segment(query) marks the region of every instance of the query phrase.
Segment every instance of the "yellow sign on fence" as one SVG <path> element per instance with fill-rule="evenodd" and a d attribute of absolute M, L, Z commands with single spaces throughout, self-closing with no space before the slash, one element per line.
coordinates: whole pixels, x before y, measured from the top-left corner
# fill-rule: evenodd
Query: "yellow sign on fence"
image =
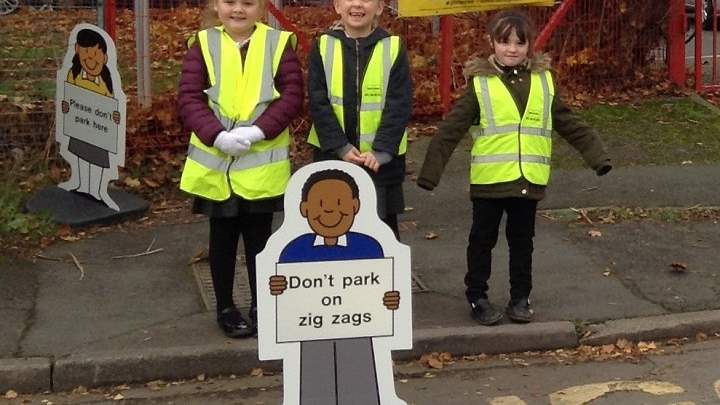
<path fill-rule="evenodd" d="M 482 11 L 518 6 L 554 6 L 555 0 L 399 0 L 399 13 L 401 17 L 424 16 L 430 16 Z"/>

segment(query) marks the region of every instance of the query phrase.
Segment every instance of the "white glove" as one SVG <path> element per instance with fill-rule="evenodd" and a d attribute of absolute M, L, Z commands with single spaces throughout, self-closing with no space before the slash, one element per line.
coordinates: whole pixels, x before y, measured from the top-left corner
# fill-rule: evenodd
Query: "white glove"
<path fill-rule="evenodd" d="M 242 140 L 249 142 L 251 144 L 259 141 L 265 139 L 265 135 L 259 127 L 254 125 L 249 127 L 240 127 L 236 128 L 231 131 L 234 134 L 238 134 Z"/>
<path fill-rule="evenodd" d="M 248 151 L 250 147 L 250 143 L 241 139 L 239 135 L 232 132 L 222 131 L 216 136 L 213 146 L 226 154 L 237 157 L 242 153 Z"/>

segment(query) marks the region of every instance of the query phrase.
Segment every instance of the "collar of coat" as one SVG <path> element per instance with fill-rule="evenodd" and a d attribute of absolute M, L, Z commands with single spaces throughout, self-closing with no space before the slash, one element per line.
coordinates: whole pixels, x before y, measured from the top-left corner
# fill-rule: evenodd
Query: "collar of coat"
<path fill-rule="evenodd" d="M 361 47 L 373 47 L 376 43 L 385 38 L 391 35 L 381 27 L 375 26 L 372 32 L 367 37 L 361 38 L 350 38 L 346 35 L 342 21 L 339 20 L 332 24 L 326 33 L 326 34 L 336 38 L 340 39 L 343 45 L 355 48 L 357 39 Z"/>
<path fill-rule="evenodd" d="M 500 64 L 493 55 L 487 58 L 476 58 L 465 64 L 464 73 L 466 77 L 477 76 L 501 76 L 507 72 L 508 68 Z M 521 66 L 520 65 L 518 70 L 536 73 L 551 69 L 551 58 L 549 54 L 545 53 L 539 53 L 534 55 Z"/>

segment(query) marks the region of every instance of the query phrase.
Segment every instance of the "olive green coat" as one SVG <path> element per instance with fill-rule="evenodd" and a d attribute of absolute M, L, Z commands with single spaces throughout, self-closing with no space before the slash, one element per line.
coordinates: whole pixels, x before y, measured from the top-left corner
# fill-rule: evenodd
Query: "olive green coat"
<path fill-rule="evenodd" d="M 438 131 L 430 143 L 417 182 L 421 188 L 432 189 L 439 184 L 440 178 L 449 159 L 457 145 L 467 133 L 470 127 L 479 123 L 481 114 L 471 76 L 499 76 L 509 90 L 522 117 L 530 90 L 530 73 L 548 70 L 550 66 L 549 57 L 544 54 L 539 54 L 522 67 L 509 68 L 499 65 L 492 56 L 488 59 L 478 59 L 468 64 L 466 70 L 470 85 L 468 89 L 456 103 L 444 121 L 439 124 Z M 610 168 L 609 157 L 596 131 L 580 119 L 556 96 L 553 100 L 552 109 L 553 129 L 581 153 L 582 157 L 588 166 L 600 174 L 606 173 Z M 470 198 L 496 198 L 519 197 L 540 200 L 544 197 L 545 186 L 533 184 L 521 177 L 515 181 L 485 185 L 470 185 Z M 557 94 L 557 82 L 555 88 Z"/>

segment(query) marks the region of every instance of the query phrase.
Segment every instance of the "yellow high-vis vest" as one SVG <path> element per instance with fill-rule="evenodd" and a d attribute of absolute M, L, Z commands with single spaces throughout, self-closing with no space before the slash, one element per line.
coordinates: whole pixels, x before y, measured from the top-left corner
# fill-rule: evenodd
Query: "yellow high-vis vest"
<path fill-rule="evenodd" d="M 274 85 L 274 80 L 284 50 L 289 40 L 294 49 L 296 41 L 292 33 L 273 29 L 258 22 L 252 35 L 244 63 L 238 45 L 221 26 L 200 31 L 197 35 L 210 81 L 210 88 L 206 90 L 209 106 L 228 132 L 236 127 L 251 126 L 270 104 L 280 96 Z M 278 137 L 253 143 L 249 151 L 238 157 L 229 156 L 217 149 L 203 144 L 194 132 L 191 136 L 187 158 L 183 171 L 180 186 L 183 191 L 215 201 L 224 201 L 234 193 L 249 201 L 279 196 L 283 194 L 290 176 L 289 143 L 289 132 L 286 128 Z"/>
<path fill-rule="evenodd" d="M 361 102 L 358 119 L 359 127 L 359 148 L 361 153 L 372 151 L 372 145 L 381 122 L 383 109 L 385 106 L 391 70 L 399 53 L 400 41 L 398 36 L 391 36 L 382 39 L 375 44 L 361 84 Z M 343 97 L 344 93 L 343 78 L 342 41 L 329 35 L 322 35 L 319 40 L 319 48 L 324 67 L 329 99 L 336 117 L 341 127 L 345 132 Z M 320 143 L 314 125 L 309 132 L 308 143 L 320 148 Z M 396 154 L 401 155 L 406 154 L 407 146 L 407 131 L 406 129 Z"/>
<path fill-rule="evenodd" d="M 555 92 L 551 72 L 531 73 L 531 82 L 527 105 L 522 118 L 512 96 L 500 78 L 496 76 L 474 76 L 474 85 L 481 115 L 479 125 L 469 128 L 474 141 L 471 152 L 470 184 L 485 185 L 513 181 L 523 177 L 531 183 L 539 185 L 547 185 L 550 177 L 550 164 L 552 149 L 552 105 Z"/>

